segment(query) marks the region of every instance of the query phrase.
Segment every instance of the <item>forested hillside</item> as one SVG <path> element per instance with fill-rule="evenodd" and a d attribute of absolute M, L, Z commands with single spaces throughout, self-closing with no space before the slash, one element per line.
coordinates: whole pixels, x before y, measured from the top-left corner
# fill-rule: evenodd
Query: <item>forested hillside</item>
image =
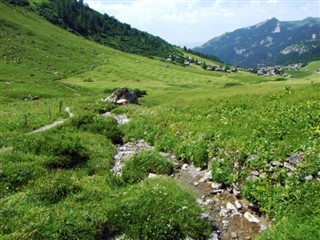
<path fill-rule="evenodd" d="M 145 56 L 153 56 L 166 57 L 172 54 L 178 54 L 177 48 L 159 37 L 156 37 L 146 32 L 143 32 L 134 28 L 127 24 L 119 22 L 116 18 L 107 14 L 102 14 L 92 9 L 82 1 L 70 0 L 47 0 L 40 3 L 36 2 L 36 9 L 40 15 L 44 17 L 52 23 L 84 37 L 86 38 L 122 51 L 133 53 Z M 28 1 L 7 0 L 7 2 L 16 5 L 25 6 L 30 5 Z"/>

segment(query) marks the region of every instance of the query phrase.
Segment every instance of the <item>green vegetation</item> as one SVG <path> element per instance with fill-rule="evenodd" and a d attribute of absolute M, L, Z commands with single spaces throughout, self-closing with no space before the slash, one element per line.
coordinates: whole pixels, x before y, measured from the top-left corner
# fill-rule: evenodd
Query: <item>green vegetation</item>
<path fill-rule="evenodd" d="M 166 57 L 174 53 L 178 53 L 178 51 L 172 46 L 159 37 L 155 37 L 145 32 L 140 31 L 131 27 L 130 25 L 120 22 L 113 17 L 111 17 L 106 14 L 101 14 L 91 9 L 81 1 L 71 0 L 50 0 L 38 5 L 38 9 L 39 13 L 52 23 L 62 27 L 85 37 L 96 42 L 109 46 L 122 51 L 147 56 L 155 56 Z"/>
<path fill-rule="evenodd" d="M 210 234 L 209 223 L 198 218 L 202 211 L 196 203 L 195 198 L 169 177 L 146 178 L 150 172 L 163 175 L 172 173 L 172 166 L 158 151 L 172 152 L 182 161 L 192 163 L 199 167 L 212 169 L 213 179 L 228 185 L 238 182 L 241 186 L 241 195 L 257 205 L 266 216 L 274 220 L 273 227 L 262 235 L 260 239 L 319 239 L 319 182 L 320 126 L 319 103 L 320 79 L 315 70 L 320 68 L 319 62 L 312 62 L 291 78 L 281 82 L 278 77 L 260 77 L 246 72 L 228 73 L 204 71 L 197 65 L 182 67 L 159 58 L 151 58 L 125 53 L 94 43 L 56 27 L 24 8 L 0 2 L 1 53 L 0 68 L 0 235 L 2 239 L 104 239 L 110 236 L 123 236 L 132 239 L 183 239 L 187 236 L 197 239 L 206 239 Z M 114 164 L 115 143 L 143 139 L 155 147 L 154 151 L 141 153 L 129 160 L 124 167 L 122 180 L 110 171 Z M 117 106 L 100 101 L 114 89 L 124 86 L 136 89 L 141 105 Z M 68 106 L 75 116 L 54 128 L 40 133 L 26 134 L 58 119 L 69 118 L 63 109 Z M 276 161 L 283 163 L 286 159 L 299 154 L 301 161 L 291 173 L 287 168 L 277 166 L 269 172 L 271 162 Z M 118 127 L 114 119 L 98 115 L 107 111 L 117 114 L 127 114 L 132 120 L 126 125 Z M 250 181 L 251 171 L 258 171 L 263 177 Z M 30 100 L 29 94 L 41 96 L 39 101 Z M 306 179 L 311 174 L 312 179 Z"/>
<path fill-rule="evenodd" d="M 173 166 L 171 162 L 167 159 L 156 152 L 151 151 L 147 152 L 143 152 L 134 156 L 131 160 L 126 161 L 122 171 L 122 177 L 125 182 L 132 183 L 138 182 L 148 177 L 149 173 L 168 175 L 173 172 Z"/>

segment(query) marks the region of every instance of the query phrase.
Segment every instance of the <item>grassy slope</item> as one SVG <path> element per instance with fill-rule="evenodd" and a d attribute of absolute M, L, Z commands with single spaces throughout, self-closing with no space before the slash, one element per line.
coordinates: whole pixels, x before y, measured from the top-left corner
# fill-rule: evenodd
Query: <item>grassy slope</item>
<path fill-rule="evenodd" d="M 1 137 L 7 138 L 26 132 L 64 116 L 58 112 L 59 101 L 64 101 L 64 106 L 68 105 L 78 116 L 85 108 L 93 108 L 97 100 L 104 96 L 103 89 L 125 86 L 147 90 L 149 94 L 141 99 L 142 105 L 139 111 L 131 114 L 140 121 L 139 114 L 147 113 L 147 117 L 156 119 L 145 123 L 142 134 L 150 130 L 158 132 L 160 126 L 174 133 L 178 130 L 182 132 L 182 141 L 178 138 L 180 148 L 176 151 L 183 153 L 185 143 L 202 134 L 218 129 L 219 146 L 233 151 L 235 147 L 242 147 L 246 152 L 246 138 L 250 140 L 252 131 L 258 123 L 265 123 L 264 127 L 270 130 L 270 134 L 279 130 L 275 124 L 288 121 L 285 117 L 290 113 L 301 124 L 306 114 L 295 115 L 302 109 L 306 111 L 312 109 L 315 120 L 309 119 L 311 125 L 307 128 L 307 133 L 302 136 L 308 147 L 307 135 L 317 126 L 316 110 L 318 98 L 316 87 L 312 87 L 311 82 L 318 87 L 319 75 L 313 72 L 319 68 L 320 62 L 314 62 L 286 81 L 274 81 L 278 77 L 266 78 L 243 72 L 232 74 L 208 72 L 194 66 L 182 67 L 162 61 L 124 53 L 93 43 L 64 31 L 48 23 L 39 17 L 19 8 L 13 8 L 0 2 L 1 13 L 0 18 L 1 27 L 0 94 L 0 127 Z M 64 210 L 68 204 L 78 210 L 79 205 L 74 205 L 78 198 L 84 198 L 88 203 L 93 201 L 89 195 L 92 187 L 98 189 L 106 184 L 103 177 L 84 177 L 86 169 L 75 173 L 84 191 L 80 194 L 59 203 L 59 209 L 63 214 L 55 213 L 65 220 L 70 215 Z M 284 155 L 291 152 L 290 139 L 262 149 L 268 153 L 274 151 L 276 146 L 286 146 Z M 91 140 L 90 144 L 86 143 L 86 147 L 99 146 L 100 138 L 88 133 L 82 133 L 82 140 Z M 45 208 L 40 208 L 37 202 L 32 202 L 31 217 L 37 218 L 36 213 L 39 207 L 44 215 L 39 217 L 45 222 L 47 218 Z M 29 191 L 15 195 L 12 203 L 19 205 L 20 201 L 30 203 L 30 199 L 25 199 Z M 43 97 L 37 102 L 24 100 L 29 93 Z M 113 147 L 109 146 L 109 150 L 101 156 L 111 161 Z M 290 86 L 293 94 L 284 97 L 285 86 Z M 28 116 L 28 126 L 25 128 L 23 121 L 25 112 Z M 18 218 L 25 215 L 24 207 L 20 206 Z M 237 83 L 241 85 L 225 88 L 225 83 Z M 303 149 L 303 143 L 294 142 L 298 149 Z M 231 119 L 232 126 L 226 125 L 224 118 Z M 111 190 L 107 189 L 100 192 L 108 196 Z M 294 139 L 299 135 L 299 129 L 293 133 Z M 275 105 L 278 100 L 280 104 L 278 113 Z M 287 112 L 286 105 L 288 104 L 293 113 Z M 52 119 L 48 119 L 49 108 L 52 113 Z M 27 161 L 28 156 L 22 155 L 22 161 Z M 88 211 L 94 213 L 95 205 Z M 40 156 L 35 163 L 43 161 Z M 141 135 L 145 138 L 156 141 L 150 137 Z M 133 125 L 130 134 L 136 130 Z M 15 229 L 22 228 L 18 224 Z M 315 145 L 309 151 L 314 151 Z M 211 154 L 216 154 L 212 148 Z M 98 152 L 98 148 L 91 151 Z M 12 226 L 20 222 L 17 220 Z M 8 154 L 1 152 L 2 156 Z M 272 115 L 274 110 L 277 115 Z"/>

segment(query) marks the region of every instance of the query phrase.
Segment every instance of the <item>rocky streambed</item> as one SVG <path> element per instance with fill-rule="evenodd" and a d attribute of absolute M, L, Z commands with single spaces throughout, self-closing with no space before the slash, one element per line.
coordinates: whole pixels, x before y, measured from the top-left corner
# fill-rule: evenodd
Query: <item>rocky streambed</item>
<path fill-rule="evenodd" d="M 175 170 L 172 176 L 177 182 L 181 186 L 196 196 L 198 204 L 205 210 L 201 217 L 206 220 L 212 222 L 213 230 L 211 239 L 255 239 L 258 234 L 268 228 L 268 224 L 265 220 L 259 213 L 255 212 L 255 207 L 244 199 L 240 198 L 239 189 L 235 186 L 225 188 L 222 184 L 216 183 L 211 181 L 211 172 L 207 170 L 202 170 L 194 166 L 180 162 L 172 153 L 160 153 L 170 160 L 174 165 Z M 142 151 L 147 151 L 154 150 L 154 147 L 141 140 L 133 142 L 129 142 L 122 145 L 118 145 L 114 157 L 115 163 L 112 170 L 116 175 L 121 175 L 121 170 L 126 160 L 130 159 L 134 155 Z M 158 177 L 154 174 L 150 173 L 149 177 Z"/>
<path fill-rule="evenodd" d="M 204 212 L 200 217 L 208 221 L 212 224 L 212 230 L 211 240 L 218 240 L 237 239 L 246 240 L 255 239 L 257 235 L 268 228 L 269 224 L 257 210 L 257 208 L 246 200 L 241 198 L 239 186 L 235 185 L 228 187 L 223 186 L 223 184 L 217 183 L 212 181 L 211 172 L 207 169 L 201 169 L 191 165 L 181 162 L 174 154 L 161 152 L 160 154 L 170 160 L 174 166 L 174 173 L 170 176 L 175 179 L 179 185 L 196 196 L 198 204 L 203 208 Z M 155 148 L 142 140 L 132 142 L 129 142 L 116 146 L 116 151 L 114 155 L 114 166 L 112 170 L 116 175 L 121 175 L 122 168 L 126 161 L 136 154 L 145 151 L 151 151 Z M 118 115 L 107 113 L 103 116 L 110 116 L 115 118 L 120 126 L 131 121 L 124 115 Z M 156 177 L 158 176 L 150 172 L 149 177 Z"/>

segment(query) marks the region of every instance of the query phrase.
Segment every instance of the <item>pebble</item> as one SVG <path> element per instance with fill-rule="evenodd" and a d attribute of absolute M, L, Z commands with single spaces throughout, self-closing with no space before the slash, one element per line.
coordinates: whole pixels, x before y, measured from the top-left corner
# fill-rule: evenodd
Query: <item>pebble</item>
<path fill-rule="evenodd" d="M 220 216 L 222 217 L 226 217 L 228 215 L 228 211 L 225 209 L 221 209 L 219 213 Z"/>
<path fill-rule="evenodd" d="M 220 183 L 213 182 L 211 185 L 212 188 L 215 189 L 221 189 L 223 185 L 224 184 Z"/>
<path fill-rule="evenodd" d="M 248 212 L 247 211 L 244 215 L 244 218 L 248 220 L 250 222 L 260 223 L 260 220 L 250 213 Z"/>
<path fill-rule="evenodd" d="M 222 220 L 222 223 L 225 228 L 226 225 L 226 228 L 229 224 L 229 221 L 225 220 Z"/>
<path fill-rule="evenodd" d="M 231 203 L 229 201 L 226 206 L 227 211 L 228 210 L 235 211 L 236 213 L 237 209 L 238 208 L 234 207 L 236 206 Z"/>
<path fill-rule="evenodd" d="M 237 200 L 235 201 L 235 205 L 237 209 L 241 209 L 242 207 L 241 203 Z"/>
<path fill-rule="evenodd" d="M 206 213 L 202 213 L 200 217 L 201 220 L 211 221 L 209 222 L 213 221 L 213 219 L 210 215 Z"/>
<path fill-rule="evenodd" d="M 186 170 L 189 166 L 188 164 L 183 164 L 181 168 L 182 170 Z"/>
<path fill-rule="evenodd" d="M 199 183 L 203 183 L 207 181 L 207 178 L 203 177 L 199 180 Z"/>
<path fill-rule="evenodd" d="M 241 192 L 238 190 L 234 188 L 232 190 L 233 194 L 237 197 L 240 197 L 241 196 Z"/>
<path fill-rule="evenodd" d="M 216 189 L 218 190 L 214 190 L 210 193 L 213 194 L 218 194 L 223 192 L 223 190 L 221 189 Z"/>
<path fill-rule="evenodd" d="M 236 239 L 238 237 L 236 233 L 235 232 L 231 232 L 230 235 L 230 236 L 232 239 Z"/>
<path fill-rule="evenodd" d="M 312 180 L 313 178 L 313 176 L 311 175 L 307 175 L 306 177 L 305 175 L 305 180 L 308 181 Z"/>
<path fill-rule="evenodd" d="M 263 225 L 260 226 L 260 231 L 265 231 L 269 228 L 267 226 Z"/>
<path fill-rule="evenodd" d="M 251 174 L 254 176 L 259 176 L 260 175 L 259 171 L 255 170 L 250 172 L 252 173 Z"/>
<path fill-rule="evenodd" d="M 272 160 L 271 165 L 276 166 L 283 166 L 283 163 L 282 163 L 278 161 L 273 161 Z"/>
<path fill-rule="evenodd" d="M 158 175 L 153 173 L 149 173 L 148 178 L 155 178 L 160 176 Z"/>
<path fill-rule="evenodd" d="M 212 180 L 212 171 L 210 171 L 206 173 L 204 177 L 209 180 Z"/>
<path fill-rule="evenodd" d="M 284 167 L 292 171 L 295 171 L 297 169 L 289 163 L 285 162 L 284 165 Z"/>

